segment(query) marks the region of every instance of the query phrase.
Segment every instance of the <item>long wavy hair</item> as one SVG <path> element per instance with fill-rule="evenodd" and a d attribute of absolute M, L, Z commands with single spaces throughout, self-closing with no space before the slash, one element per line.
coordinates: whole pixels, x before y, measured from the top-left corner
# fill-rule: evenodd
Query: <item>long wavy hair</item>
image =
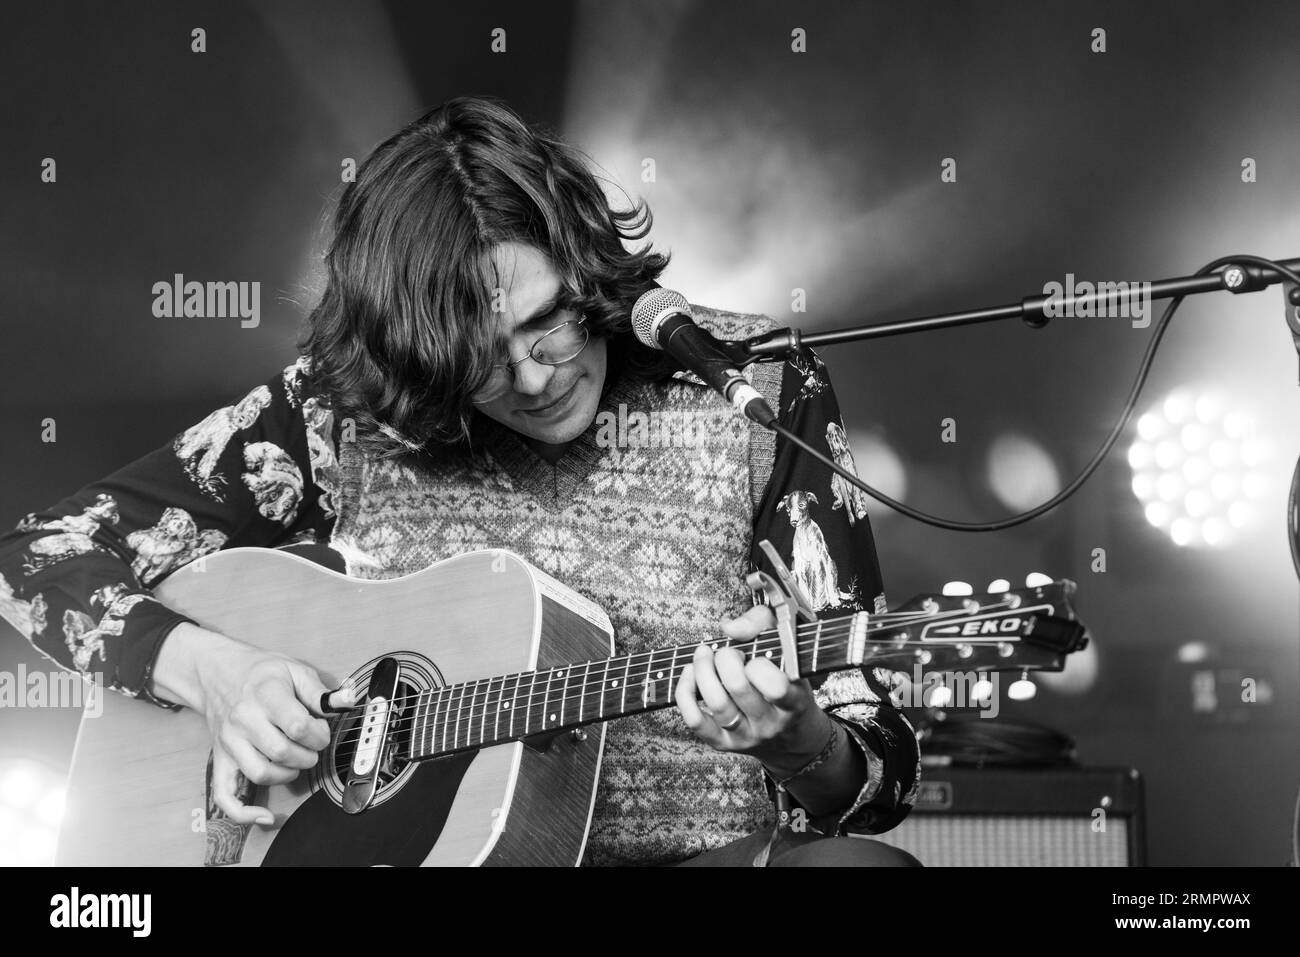
<path fill-rule="evenodd" d="M 474 414 L 470 396 L 487 379 L 500 340 L 491 300 L 499 285 L 491 251 L 502 242 L 527 243 L 547 255 L 561 277 L 563 303 L 586 313 L 591 334 L 607 338 L 610 348 L 610 379 L 621 372 L 653 376 L 667 371 L 663 354 L 643 347 L 630 331 L 630 306 L 660 275 L 670 257 L 649 247 L 630 252 L 622 242 L 644 239 L 654 218 L 643 200 L 614 210 L 581 152 L 521 118 L 496 98 L 465 96 L 446 101 L 377 146 L 339 196 L 325 262 L 328 272 L 326 290 L 310 315 L 301 346 L 310 359 L 313 379 L 329 396 L 339 417 L 354 418 L 358 440 L 382 451 L 396 452 L 468 441 Z"/>

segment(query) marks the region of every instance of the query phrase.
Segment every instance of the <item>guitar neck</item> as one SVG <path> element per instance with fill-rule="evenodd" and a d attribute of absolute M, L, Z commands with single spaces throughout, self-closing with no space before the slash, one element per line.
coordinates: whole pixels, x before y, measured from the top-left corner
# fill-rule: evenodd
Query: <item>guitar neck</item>
<path fill-rule="evenodd" d="M 689 644 L 445 686 L 418 694 L 410 713 L 411 741 L 409 759 L 418 761 L 458 751 L 544 735 L 671 706 L 677 679 L 693 657 L 697 644 Z M 857 614 L 800 625 L 797 642 L 799 675 L 807 677 L 852 667 L 864 660 L 869 626 L 874 643 L 887 640 L 903 627 L 887 629 L 869 625 L 867 613 Z M 737 642 L 721 638 L 707 643 L 713 648 L 733 647 L 748 660 L 765 656 L 780 666 L 782 654 L 779 632 L 774 630 L 761 633 L 755 639 Z"/>

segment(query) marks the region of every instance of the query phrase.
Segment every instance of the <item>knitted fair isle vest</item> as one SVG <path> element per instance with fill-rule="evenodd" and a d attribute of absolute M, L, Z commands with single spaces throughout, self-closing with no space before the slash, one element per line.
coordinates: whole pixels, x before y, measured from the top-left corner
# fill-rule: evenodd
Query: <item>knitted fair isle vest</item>
<path fill-rule="evenodd" d="M 605 609 L 614 626 L 617 655 L 682 644 L 715 634 L 719 618 L 738 614 L 753 603 L 743 578 L 749 567 L 753 517 L 774 456 L 771 433 L 751 427 L 709 388 L 678 376 L 658 384 L 625 378 L 609 388 L 595 422 L 554 468 L 536 456 L 510 431 L 491 422 L 472 455 L 452 457 L 410 456 L 397 460 L 363 454 L 354 442 L 341 445 L 342 486 L 332 543 L 347 559 L 349 574 L 366 579 L 399 577 L 469 550 L 508 548 Z M 675 707 L 609 723 L 584 864 L 654 864 L 675 862 L 773 825 L 773 815 L 759 763 L 749 757 L 716 752 L 687 731 Z M 696 307 L 697 320 L 723 338 L 742 338 L 768 330 L 772 321 Z M 779 396 L 780 364 L 754 366 L 746 372 L 774 406 Z M 628 436 L 610 443 L 622 415 Z M 662 443 L 675 434 L 687 437 L 690 447 Z M 638 411 L 647 418 L 647 428 L 638 430 Z"/>

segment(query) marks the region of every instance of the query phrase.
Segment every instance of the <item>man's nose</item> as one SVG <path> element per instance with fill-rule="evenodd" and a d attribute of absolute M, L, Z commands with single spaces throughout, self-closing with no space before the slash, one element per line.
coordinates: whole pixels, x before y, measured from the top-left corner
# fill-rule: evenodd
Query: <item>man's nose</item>
<path fill-rule="evenodd" d="M 530 355 L 514 367 L 514 391 L 524 395 L 534 396 L 544 393 L 554 372 L 555 367 L 537 362 Z"/>

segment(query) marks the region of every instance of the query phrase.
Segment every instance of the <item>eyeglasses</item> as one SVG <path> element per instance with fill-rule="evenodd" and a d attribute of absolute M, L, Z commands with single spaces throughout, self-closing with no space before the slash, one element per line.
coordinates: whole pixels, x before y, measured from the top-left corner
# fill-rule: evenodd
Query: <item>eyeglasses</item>
<path fill-rule="evenodd" d="M 520 359 L 493 365 L 487 381 L 473 393 L 472 400 L 477 403 L 489 402 L 503 395 L 512 388 L 514 367 L 530 358 L 541 364 L 555 366 L 570 361 L 583 352 L 589 340 L 589 331 L 586 325 L 587 316 L 583 315 L 578 318 L 565 321 L 545 332 L 533 344 L 526 355 Z"/>

